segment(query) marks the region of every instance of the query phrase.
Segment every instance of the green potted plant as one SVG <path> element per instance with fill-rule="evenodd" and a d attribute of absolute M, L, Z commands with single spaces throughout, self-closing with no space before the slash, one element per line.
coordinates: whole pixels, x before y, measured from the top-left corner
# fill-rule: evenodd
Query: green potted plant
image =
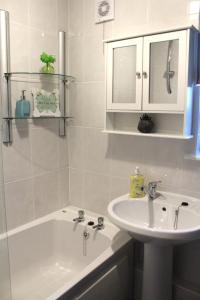
<path fill-rule="evenodd" d="M 55 72 L 54 67 L 52 64 L 56 61 L 56 60 L 55 56 L 51 55 L 46 54 L 48 53 L 43 52 L 40 56 L 41 63 L 42 62 L 46 64 L 41 68 L 41 72 L 44 73 L 51 74 Z"/>

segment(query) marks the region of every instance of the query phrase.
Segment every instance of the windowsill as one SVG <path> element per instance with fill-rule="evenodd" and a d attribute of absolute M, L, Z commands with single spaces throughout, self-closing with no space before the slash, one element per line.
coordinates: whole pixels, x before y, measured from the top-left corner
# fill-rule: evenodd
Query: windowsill
<path fill-rule="evenodd" d="M 194 154 L 188 154 L 187 156 L 186 154 L 184 158 L 187 160 L 189 160 L 200 161 L 200 154 L 199 156 Z"/>

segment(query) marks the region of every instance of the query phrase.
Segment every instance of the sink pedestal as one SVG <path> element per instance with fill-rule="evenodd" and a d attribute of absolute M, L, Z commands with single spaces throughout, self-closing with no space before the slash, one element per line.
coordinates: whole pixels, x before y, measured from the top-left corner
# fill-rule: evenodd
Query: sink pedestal
<path fill-rule="evenodd" d="M 156 245 L 152 243 L 144 243 L 144 255 L 143 290 L 143 295 L 142 300 L 172 300 L 172 263 L 173 259 L 172 252 L 172 246 L 166 246 Z"/>

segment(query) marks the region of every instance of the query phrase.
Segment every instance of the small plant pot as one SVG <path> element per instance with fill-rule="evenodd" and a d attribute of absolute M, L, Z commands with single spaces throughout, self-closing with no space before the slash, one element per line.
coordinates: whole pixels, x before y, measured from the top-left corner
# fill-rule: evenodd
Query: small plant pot
<path fill-rule="evenodd" d="M 46 64 L 41 68 L 41 72 L 43 73 L 50 74 L 54 74 L 55 70 L 54 71 L 54 66 L 50 64 Z"/>
<path fill-rule="evenodd" d="M 139 123 L 138 124 L 138 130 L 143 133 L 150 133 L 152 132 L 154 127 L 154 123 L 149 115 L 145 114 L 141 116 L 140 119 Z"/>

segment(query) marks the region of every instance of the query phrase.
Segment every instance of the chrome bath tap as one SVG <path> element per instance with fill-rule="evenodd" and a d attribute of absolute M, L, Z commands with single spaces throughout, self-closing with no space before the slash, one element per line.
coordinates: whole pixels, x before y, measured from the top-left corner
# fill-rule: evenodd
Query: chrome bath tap
<path fill-rule="evenodd" d="M 94 228 L 92 229 L 95 229 L 100 230 L 104 228 L 104 218 L 102 217 L 98 217 L 98 223 L 92 227 Z"/>
<path fill-rule="evenodd" d="M 85 219 L 84 214 L 85 216 L 85 214 L 84 210 L 79 210 L 78 213 L 78 217 L 73 219 L 74 222 L 78 222 L 79 223 L 84 221 Z"/>

